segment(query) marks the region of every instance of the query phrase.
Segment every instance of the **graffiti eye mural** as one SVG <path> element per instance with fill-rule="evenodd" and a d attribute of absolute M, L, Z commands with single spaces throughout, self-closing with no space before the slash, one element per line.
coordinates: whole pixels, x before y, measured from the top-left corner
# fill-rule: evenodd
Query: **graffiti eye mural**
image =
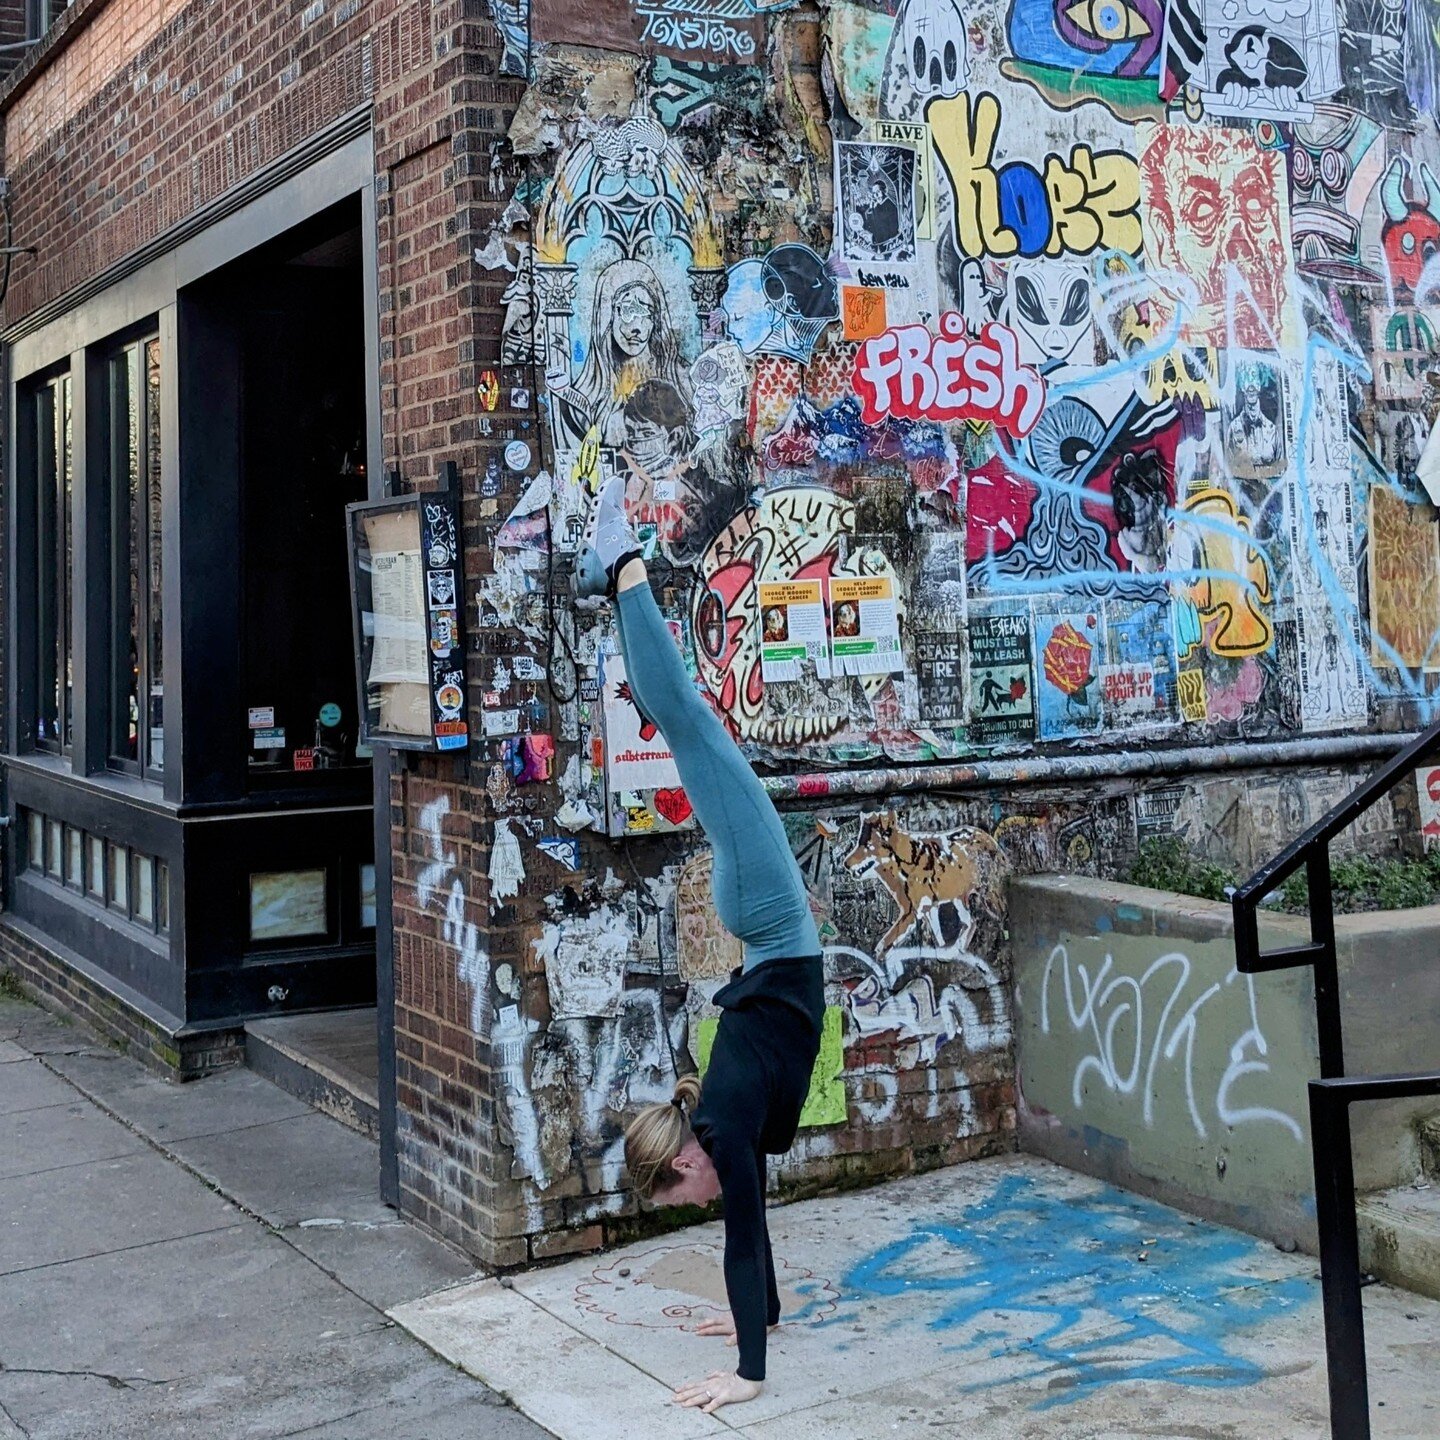
<path fill-rule="evenodd" d="M 1072 109 L 1088 102 L 1099 103 L 1120 119 L 1159 118 L 1158 86 L 1165 17 L 1165 0 L 1010 0 L 1007 29 L 1013 59 L 1002 61 L 1002 72 L 1030 85 L 1059 109 Z"/>
<path fill-rule="evenodd" d="M 1035 467 L 1046 476 L 1066 482 L 1075 480 L 1096 454 L 1104 438 L 1106 426 L 1091 408 L 1073 397 L 1063 397 L 1048 407 L 1030 438 L 1031 454 Z"/>
<path fill-rule="evenodd" d="M 1120 0 L 1076 0 L 1066 4 L 1062 2 L 1059 14 L 1078 35 L 1074 42 L 1083 45 L 1087 40 L 1100 41 L 1107 45 L 1142 39 L 1153 34 L 1153 27 L 1140 9 Z"/>

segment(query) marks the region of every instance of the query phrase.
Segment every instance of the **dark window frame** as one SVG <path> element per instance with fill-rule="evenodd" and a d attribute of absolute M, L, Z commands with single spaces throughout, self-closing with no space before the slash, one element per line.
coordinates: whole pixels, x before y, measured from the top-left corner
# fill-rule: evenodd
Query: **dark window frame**
<path fill-rule="evenodd" d="M 25 492 L 17 556 L 22 597 L 21 622 L 25 629 L 20 651 L 24 714 L 22 729 L 27 749 L 65 759 L 72 757 L 75 702 L 74 459 L 70 372 L 67 366 L 30 378 L 19 388 L 19 481 Z"/>
<path fill-rule="evenodd" d="M 60 17 L 74 4 L 76 0 L 26 0 L 26 35 L 28 40 L 37 41 L 43 38 Z"/>
<path fill-rule="evenodd" d="M 113 337 L 100 352 L 104 413 L 102 452 L 109 523 L 108 548 L 109 577 L 105 623 L 108 686 L 104 710 L 105 766 L 159 785 L 164 777 L 163 750 L 158 762 L 152 750 L 154 728 L 151 723 L 157 687 L 162 708 L 164 687 L 162 569 L 165 518 L 159 488 L 162 473 L 160 391 L 164 375 L 158 323 L 151 321 L 121 337 Z"/>

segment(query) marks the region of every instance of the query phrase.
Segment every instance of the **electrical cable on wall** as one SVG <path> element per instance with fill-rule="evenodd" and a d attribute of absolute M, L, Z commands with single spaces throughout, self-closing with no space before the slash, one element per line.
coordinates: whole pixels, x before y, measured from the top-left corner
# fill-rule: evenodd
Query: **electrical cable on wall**
<path fill-rule="evenodd" d="M 11 278 L 14 256 L 22 254 L 38 254 L 37 246 L 14 246 L 13 241 L 13 226 L 10 185 L 7 177 L 0 177 L 0 216 L 3 220 L 3 243 L 0 247 L 0 252 L 3 256 L 3 268 L 0 272 L 0 307 L 4 304 Z"/>
<path fill-rule="evenodd" d="M 630 837 L 621 837 L 620 850 L 634 883 L 637 909 L 655 914 L 657 927 L 657 950 L 660 965 L 659 1012 L 660 1028 L 670 1057 L 673 1074 L 678 1078 L 681 1074 L 676 1053 L 670 1033 L 665 1007 L 665 996 L 667 987 L 663 945 L 659 933 L 660 907 L 648 902 L 646 887 L 633 860 Z M 677 970 L 676 985 L 684 983 Z"/>

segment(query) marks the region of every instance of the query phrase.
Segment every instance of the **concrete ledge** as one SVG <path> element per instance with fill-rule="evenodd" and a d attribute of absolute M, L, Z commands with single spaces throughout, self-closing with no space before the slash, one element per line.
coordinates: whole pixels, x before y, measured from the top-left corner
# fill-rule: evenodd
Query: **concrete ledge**
<path fill-rule="evenodd" d="M 112 1045 L 172 1079 L 187 1080 L 240 1064 L 244 1057 L 243 1030 L 239 1027 L 200 1028 L 186 1026 L 178 1019 L 26 924 L 12 917 L 0 922 L 0 969 L 12 976 L 26 995 L 42 1007 L 80 1020 Z"/>
<path fill-rule="evenodd" d="M 1306 1085 L 1319 1074 L 1313 980 L 1309 969 L 1241 977 L 1235 969 L 1230 905 L 1084 877 L 1047 876 L 1012 881 L 1010 900 L 1021 1148 L 1285 1245 L 1314 1249 L 1315 1235 Z M 1440 1011 L 1440 906 L 1336 917 L 1347 1074 L 1397 1073 L 1426 1068 L 1437 1059 L 1431 1018 Z M 1421 1174 L 1421 1122 L 1436 1106 L 1425 1100 L 1358 1107 L 1352 1117 L 1357 1186 L 1362 1193 L 1409 1185 Z M 1262 913 L 1261 942 L 1266 949 L 1309 940 L 1307 917 Z"/>
<path fill-rule="evenodd" d="M 1018 879 L 1009 888 L 1021 1149 L 1288 1247 L 1315 1248 L 1306 1084 L 1318 1071 L 1312 980 L 1306 971 L 1244 978 L 1235 972 L 1229 905 L 1083 877 L 1055 876 Z M 1305 921 L 1278 915 L 1262 921 L 1262 944 L 1298 943 L 1309 933 Z"/>
<path fill-rule="evenodd" d="M 244 1028 L 246 1065 L 285 1091 L 377 1143 L 380 1135 L 378 1084 L 374 1074 L 377 1041 L 375 1008 L 249 1021 Z M 353 1054 L 363 1040 L 368 1040 L 368 1065 L 356 1063 Z"/>
<path fill-rule="evenodd" d="M 1362 1268 L 1400 1287 L 1440 1300 L 1440 1192 L 1434 1188 L 1418 1189 L 1411 1187 L 1362 1197 L 1356 1205 Z"/>

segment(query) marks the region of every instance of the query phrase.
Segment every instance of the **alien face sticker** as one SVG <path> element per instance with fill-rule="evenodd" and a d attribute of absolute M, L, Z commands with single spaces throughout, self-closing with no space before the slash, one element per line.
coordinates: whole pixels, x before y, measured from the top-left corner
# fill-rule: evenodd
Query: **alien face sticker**
<path fill-rule="evenodd" d="M 1043 370 L 1065 364 L 1083 364 L 1094 360 L 1092 294 L 1089 273 L 1084 264 L 1043 260 L 1020 260 L 1008 268 L 1004 320 L 1021 338 L 1021 362 Z"/>

